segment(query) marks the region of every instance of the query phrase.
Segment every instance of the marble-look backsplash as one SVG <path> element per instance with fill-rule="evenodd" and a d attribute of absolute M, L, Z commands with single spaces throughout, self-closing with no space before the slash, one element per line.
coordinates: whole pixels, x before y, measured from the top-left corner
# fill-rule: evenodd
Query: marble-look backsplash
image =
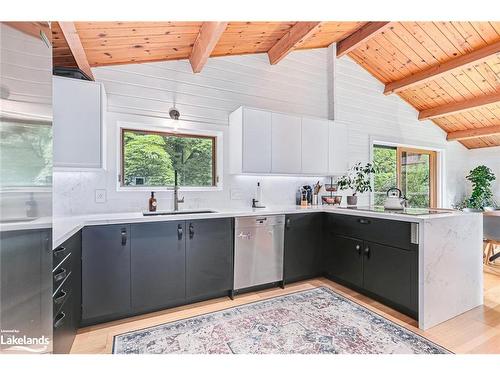
<path fill-rule="evenodd" d="M 70 216 L 99 213 L 135 212 L 147 209 L 149 196 L 149 192 L 143 191 L 132 192 L 126 191 L 117 191 L 114 176 L 103 171 L 54 171 L 54 216 Z M 225 177 L 223 189 L 218 191 L 180 191 L 180 197 L 185 196 L 185 203 L 180 205 L 181 209 L 213 208 L 236 208 L 249 207 L 255 195 L 257 182 L 261 181 L 263 204 L 271 206 L 295 205 L 296 192 L 299 187 L 306 184 L 311 185 L 319 180 L 322 185 L 329 179 L 323 177 L 267 176 L 252 176 L 226 175 Z M 156 195 L 158 202 L 158 209 L 173 209 L 173 191 L 157 191 Z M 106 189 L 106 203 L 95 203 L 95 189 Z M 359 196 L 359 205 L 368 204 L 369 196 Z M 320 194 L 327 194 L 322 187 Z"/>

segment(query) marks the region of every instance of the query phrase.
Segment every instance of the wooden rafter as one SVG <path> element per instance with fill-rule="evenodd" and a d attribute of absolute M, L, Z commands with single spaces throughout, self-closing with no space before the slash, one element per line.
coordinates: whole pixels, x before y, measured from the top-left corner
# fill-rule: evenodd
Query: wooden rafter
<path fill-rule="evenodd" d="M 204 22 L 201 27 L 198 35 L 191 52 L 189 59 L 192 69 L 194 73 L 199 73 L 202 69 L 226 28 L 228 23 L 226 22 Z"/>
<path fill-rule="evenodd" d="M 73 56 L 80 70 L 82 70 L 89 78 L 94 79 L 86 54 L 75 26 L 74 22 L 59 22 L 60 27 Z"/>
<path fill-rule="evenodd" d="M 447 139 L 448 141 L 472 139 L 480 137 L 496 135 L 500 135 L 500 125 L 491 126 L 487 127 L 472 129 L 463 130 L 451 132 L 447 134 Z"/>
<path fill-rule="evenodd" d="M 447 116 L 456 113 L 467 111 L 472 109 L 481 107 L 493 104 L 500 101 L 500 93 L 496 93 L 494 94 L 486 95 L 472 99 L 460 102 L 448 104 L 441 106 L 420 111 L 418 116 L 419 120 L 423 120 Z"/>
<path fill-rule="evenodd" d="M 428 69 L 416 73 L 412 75 L 396 81 L 389 83 L 385 86 L 384 94 L 389 94 L 405 90 L 415 85 L 422 84 L 431 80 L 434 80 L 447 73 L 456 69 L 463 69 L 475 64 L 477 64 L 495 56 L 495 55 L 500 56 L 500 41 L 497 42 L 469 53 L 458 57 L 441 64 L 436 65 Z"/>
<path fill-rule="evenodd" d="M 297 48 L 298 48 L 321 27 L 321 22 L 298 22 L 288 30 L 286 34 L 271 47 L 268 52 L 269 61 L 272 65 L 276 64 L 280 61 L 292 51 Z"/>
<path fill-rule="evenodd" d="M 390 22 L 369 22 L 364 25 L 358 30 L 344 39 L 337 43 L 337 58 L 338 58 L 350 52 L 359 47 L 362 43 L 366 43 L 370 39 L 386 29 L 390 26 Z"/>

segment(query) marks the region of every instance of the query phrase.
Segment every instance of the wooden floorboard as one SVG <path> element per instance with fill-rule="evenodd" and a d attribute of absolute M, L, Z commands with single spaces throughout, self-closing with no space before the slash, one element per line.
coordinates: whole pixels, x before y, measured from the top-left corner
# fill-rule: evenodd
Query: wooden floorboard
<path fill-rule="evenodd" d="M 72 347 L 71 354 L 89 354 L 112 353 L 113 336 L 123 333 L 215 311 L 286 294 L 322 286 L 326 286 L 339 293 L 399 324 L 429 339 L 455 353 L 500 353 L 500 276 L 484 272 L 484 305 L 476 308 L 426 331 L 418 330 L 416 321 L 372 299 L 324 278 L 313 279 L 288 285 L 285 289 L 275 288 L 262 291 L 248 293 L 238 296 L 232 301 L 226 297 L 161 311 L 84 328 L 79 330 Z"/>

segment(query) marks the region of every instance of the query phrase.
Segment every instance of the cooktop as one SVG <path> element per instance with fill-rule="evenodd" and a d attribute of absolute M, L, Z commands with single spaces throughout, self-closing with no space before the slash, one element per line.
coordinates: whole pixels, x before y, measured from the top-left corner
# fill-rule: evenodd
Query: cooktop
<path fill-rule="evenodd" d="M 397 210 L 387 209 L 382 206 L 360 206 L 362 207 L 354 206 L 348 206 L 346 207 L 339 207 L 337 208 L 352 210 L 363 211 L 384 213 L 395 214 L 402 214 L 416 216 L 421 215 L 425 215 L 440 214 L 452 212 L 452 210 L 439 209 L 421 208 L 406 208 Z"/>

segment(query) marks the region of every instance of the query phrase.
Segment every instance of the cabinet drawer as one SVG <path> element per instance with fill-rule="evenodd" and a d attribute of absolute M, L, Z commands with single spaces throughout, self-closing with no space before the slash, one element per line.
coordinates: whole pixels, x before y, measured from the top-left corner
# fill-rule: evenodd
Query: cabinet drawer
<path fill-rule="evenodd" d="M 411 223 L 391 220 L 358 216 L 329 214 L 327 221 L 327 231 L 349 237 L 353 237 L 377 243 L 404 249 L 411 250 Z"/>
<path fill-rule="evenodd" d="M 56 291 L 66 278 L 71 274 L 72 264 L 71 253 L 69 253 L 63 261 L 54 269 L 52 274 L 53 278 L 53 290 Z"/>
<path fill-rule="evenodd" d="M 71 251 L 71 249 L 66 245 L 68 245 L 67 241 L 60 246 L 54 249 L 53 250 L 53 270 L 64 260 Z"/>
<path fill-rule="evenodd" d="M 54 317 L 58 313 L 65 303 L 69 298 L 72 293 L 72 280 L 73 276 L 71 272 L 63 281 L 56 291 L 54 291 L 53 298 L 53 309 Z"/>
<path fill-rule="evenodd" d="M 62 307 L 58 312 L 54 314 L 53 325 L 53 353 L 60 354 L 69 353 L 74 339 L 75 333 L 74 325 L 72 319 L 73 319 L 72 300 L 71 295 L 69 295 Z"/>

